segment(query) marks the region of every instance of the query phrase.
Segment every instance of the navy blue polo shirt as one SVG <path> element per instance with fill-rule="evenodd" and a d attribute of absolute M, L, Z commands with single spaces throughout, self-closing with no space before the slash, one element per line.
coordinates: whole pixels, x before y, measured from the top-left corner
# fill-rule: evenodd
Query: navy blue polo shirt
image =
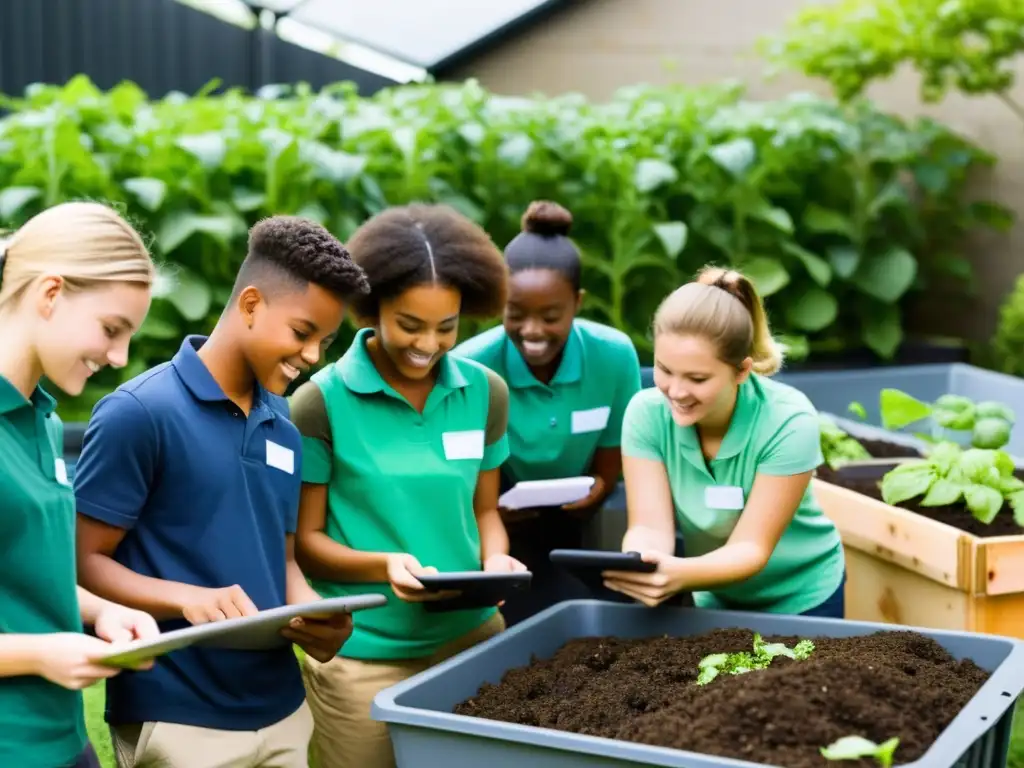
<path fill-rule="evenodd" d="M 226 396 L 195 352 L 206 339 L 188 336 L 171 362 L 148 370 L 98 402 L 86 432 L 74 482 L 78 513 L 128 531 L 113 558 L 133 571 L 151 577 L 211 588 L 240 585 L 261 611 L 285 604 L 286 535 L 295 531 L 301 480 L 301 440 L 284 399 L 258 388 L 248 419 Z M 238 651 L 195 647 L 176 651 L 157 660 L 152 671 L 123 673 L 107 681 L 107 722 L 116 725 L 151 721 L 176 723 L 222 730 L 258 730 L 289 716 L 303 704 L 304 690 L 297 661 L 289 644 L 272 651 Z M 160 623 L 163 632 L 189 625 L 184 618 Z"/>

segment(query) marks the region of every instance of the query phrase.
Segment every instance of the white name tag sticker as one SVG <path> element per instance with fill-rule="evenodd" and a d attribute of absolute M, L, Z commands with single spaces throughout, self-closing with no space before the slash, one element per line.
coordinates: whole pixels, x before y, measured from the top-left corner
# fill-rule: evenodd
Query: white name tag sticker
<path fill-rule="evenodd" d="M 278 444 L 270 440 L 266 440 L 266 461 L 267 465 L 274 468 L 289 474 L 294 474 L 295 470 L 295 455 L 293 450 Z"/>
<path fill-rule="evenodd" d="M 66 463 L 64 459 L 60 458 L 55 458 L 55 474 L 58 482 L 63 485 L 69 485 Z"/>
<path fill-rule="evenodd" d="M 445 456 L 446 460 L 478 460 L 483 458 L 485 435 L 484 430 L 469 430 L 465 431 L 444 432 L 442 438 Z"/>
<path fill-rule="evenodd" d="M 571 433 L 576 434 L 594 432 L 600 431 L 606 428 L 609 420 L 611 410 L 609 405 L 590 409 L 577 411 L 573 411 L 571 415 Z"/>
<path fill-rule="evenodd" d="M 742 487 L 724 486 L 712 486 L 705 489 L 705 505 L 708 509 L 727 510 L 743 510 L 745 501 Z"/>

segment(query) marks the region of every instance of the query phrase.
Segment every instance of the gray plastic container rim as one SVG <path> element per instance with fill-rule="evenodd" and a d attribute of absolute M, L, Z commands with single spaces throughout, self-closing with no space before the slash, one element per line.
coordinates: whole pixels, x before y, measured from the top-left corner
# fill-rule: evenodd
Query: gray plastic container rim
<path fill-rule="evenodd" d="M 767 768 L 767 764 L 577 734 L 552 729 L 507 723 L 402 705 L 398 700 L 406 693 L 475 657 L 497 652 L 502 644 L 516 642 L 516 636 L 574 605 L 601 605 L 607 610 L 653 610 L 641 605 L 611 603 L 594 600 L 574 600 L 553 606 L 508 630 L 429 669 L 378 693 L 372 704 L 371 713 L 374 720 L 401 726 L 456 733 L 507 742 L 524 743 L 584 755 L 595 755 L 628 761 L 645 760 L 651 765 L 669 768 Z M 860 636 L 880 631 L 916 631 L 940 641 L 944 638 L 967 638 L 1004 646 L 1009 650 L 1002 662 L 990 672 L 990 678 L 920 759 L 910 763 L 898 763 L 899 768 L 947 768 L 979 739 L 986 735 L 1015 703 L 1024 689 L 1024 642 L 1005 636 L 848 620 L 735 611 L 716 611 L 699 608 L 668 608 L 673 611 L 710 613 L 728 617 L 721 625 L 748 629 L 753 622 L 772 624 L 781 619 L 788 627 L 784 630 L 763 630 L 765 634 L 830 635 L 836 637 Z M 565 640 L 588 636 L 582 632 Z M 799 632 L 792 627 L 796 623 L 804 625 Z"/>

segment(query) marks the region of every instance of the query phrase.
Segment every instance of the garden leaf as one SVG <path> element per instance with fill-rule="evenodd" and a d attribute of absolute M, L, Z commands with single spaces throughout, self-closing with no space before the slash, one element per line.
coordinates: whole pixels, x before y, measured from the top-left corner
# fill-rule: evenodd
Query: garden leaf
<path fill-rule="evenodd" d="M 650 192 L 663 185 L 675 182 L 679 175 L 675 168 L 662 160 L 648 159 L 641 159 L 637 164 L 634 175 L 634 182 L 638 190 L 643 193 Z"/>
<path fill-rule="evenodd" d="M 688 232 L 687 225 L 681 221 L 674 221 L 661 223 L 654 225 L 654 229 L 655 233 L 661 242 L 667 254 L 671 258 L 675 258 L 682 252 L 686 245 Z"/>
<path fill-rule="evenodd" d="M 754 144 L 749 138 L 743 137 L 713 146 L 708 150 L 708 154 L 715 163 L 728 172 L 735 178 L 742 178 L 754 163 L 756 156 L 756 149 Z"/>
<path fill-rule="evenodd" d="M 811 288 L 799 295 L 786 307 L 786 318 L 790 324 L 803 330 L 812 331 L 819 331 L 831 324 L 836 318 L 838 311 L 838 303 L 833 295 L 819 288 Z"/>
<path fill-rule="evenodd" d="M 971 484 L 964 488 L 963 494 L 968 507 L 976 519 L 985 524 L 990 524 L 1003 506 L 1003 496 L 999 491 L 989 486 L 977 484 Z"/>
<path fill-rule="evenodd" d="M 42 195 L 42 190 L 36 187 L 18 186 L 10 186 L 0 191 L 0 221 L 10 222 L 20 211 L 28 203 Z"/>
<path fill-rule="evenodd" d="M 156 211 L 162 205 L 167 193 L 167 185 L 162 179 L 143 177 L 125 179 L 123 186 L 134 195 L 140 204 L 149 211 Z"/>
<path fill-rule="evenodd" d="M 885 429 L 900 429 L 929 416 L 933 410 L 929 405 L 900 390 L 892 388 L 884 388 L 880 393 L 880 406 L 882 425 Z"/>
<path fill-rule="evenodd" d="M 828 286 L 831 280 L 832 272 L 828 263 L 820 257 L 793 242 L 785 241 L 782 246 L 784 251 L 800 260 L 813 280 L 822 287 Z"/>
<path fill-rule="evenodd" d="M 777 259 L 766 257 L 755 257 L 743 262 L 741 266 L 744 275 L 753 282 L 758 292 L 762 297 L 767 297 L 777 292 L 790 283 L 790 276 L 781 262 Z"/>

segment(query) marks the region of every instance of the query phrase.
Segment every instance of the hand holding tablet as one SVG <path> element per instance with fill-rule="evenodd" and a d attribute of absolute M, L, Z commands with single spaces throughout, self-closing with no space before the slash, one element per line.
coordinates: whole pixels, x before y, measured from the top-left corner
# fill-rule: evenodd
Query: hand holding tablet
<path fill-rule="evenodd" d="M 151 640 L 133 642 L 122 645 L 106 655 L 96 659 L 98 664 L 129 669 L 135 669 L 157 657 L 192 645 L 239 650 L 266 650 L 287 645 L 290 641 L 284 634 L 296 618 L 303 618 L 303 625 L 309 632 L 309 625 L 305 624 L 305 617 L 331 616 L 327 621 L 333 621 L 336 615 L 383 606 L 388 598 L 382 594 L 370 594 L 325 599 L 297 605 L 288 605 L 259 612 L 253 615 L 210 622 L 164 633 Z"/>

